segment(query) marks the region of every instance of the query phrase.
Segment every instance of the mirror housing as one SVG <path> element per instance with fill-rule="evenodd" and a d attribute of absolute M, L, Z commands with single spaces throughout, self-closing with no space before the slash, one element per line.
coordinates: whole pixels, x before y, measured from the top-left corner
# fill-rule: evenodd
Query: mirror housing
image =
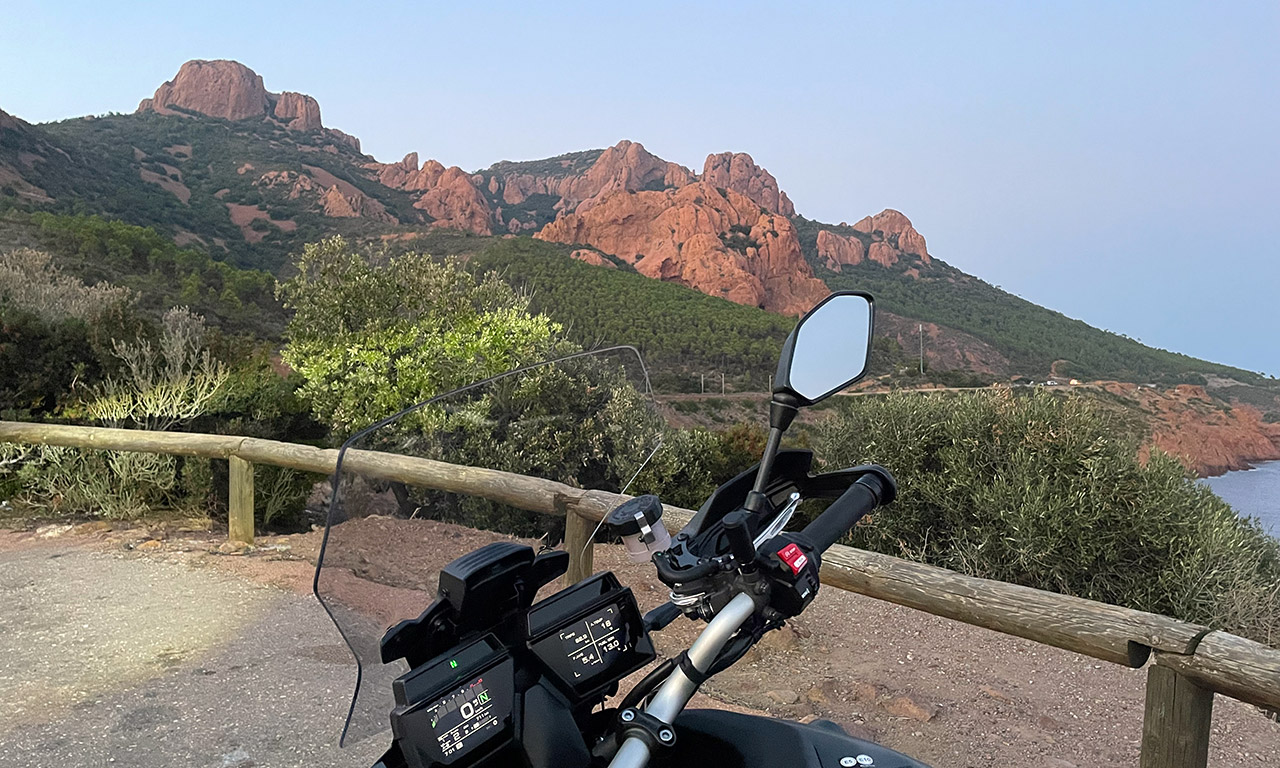
<path fill-rule="evenodd" d="M 874 300 L 870 294 L 860 291 L 839 291 L 831 294 L 802 317 L 783 345 L 773 389 L 774 399 L 793 407 L 813 405 L 842 390 L 864 377 L 868 367 L 874 327 Z"/>
<path fill-rule="evenodd" d="M 860 291 L 838 291 L 827 297 L 802 317 L 783 345 L 773 389 L 769 412 L 769 432 L 763 456 L 757 470 L 754 486 L 742 506 L 758 518 L 768 509 L 769 503 L 764 494 L 783 433 L 790 426 L 801 407 L 817 403 L 861 379 L 867 373 L 874 327 L 874 301 L 870 294 Z"/>

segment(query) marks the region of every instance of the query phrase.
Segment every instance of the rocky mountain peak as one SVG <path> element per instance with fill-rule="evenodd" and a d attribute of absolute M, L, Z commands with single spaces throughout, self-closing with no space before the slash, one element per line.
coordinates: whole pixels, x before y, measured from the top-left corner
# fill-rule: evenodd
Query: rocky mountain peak
<path fill-rule="evenodd" d="M 852 226 L 855 230 L 871 235 L 874 241 L 886 241 L 902 253 L 918 255 L 925 264 L 930 263 L 931 258 L 927 251 L 924 237 L 916 231 L 907 217 L 898 211 L 891 209 L 887 209 L 874 216 L 867 216 Z"/>
<path fill-rule="evenodd" d="M 192 60 L 183 64 L 174 79 L 163 83 L 151 98 L 142 100 L 137 111 L 167 114 L 175 107 L 212 117 L 236 121 L 258 117 L 277 120 L 290 130 L 307 131 L 323 131 L 319 104 L 312 96 L 289 91 L 276 94 L 266 90 L 261 76 L 243 64 L 232 60 Z M 359 141 L 338 131 L 330 131 L 336 139 L 358 151 Z"/>
<path fill-rule="evenodd" d="M 212 117 L 237 120 L 266 115 L 269 104 L 268 96 L 261 77 L 239 62 L 228 60 L 192 60 L 183 64 L 174 79 L 163 83 L 150 99 L 145 99 L 139 104 L 138 112 L 150 111 L 165 112 L 168 107 L 175 106 Z"/>
<path fill-rule="evenodd" d="M 285 123 L 289 129 L 304 131 L 313 131 L 323 129 L 318 101 L 308 95 L 287 91 L 281 93 L 275 100 L 272 113 L 275 118 Z M 272 98 L 272 94 L 268 94 L 268 101 Z"/>
<path fill-rule="evenodd" d="M 749 154 L 726 152 L 707 155 L 701 179 L 715 186 L 733 190 L 745 196 L 771 212 L 790 217 L 795 214 L 794 206 L 785 193 L 781 191 L 774 176 L 767 170 L 757 165 Z"/>

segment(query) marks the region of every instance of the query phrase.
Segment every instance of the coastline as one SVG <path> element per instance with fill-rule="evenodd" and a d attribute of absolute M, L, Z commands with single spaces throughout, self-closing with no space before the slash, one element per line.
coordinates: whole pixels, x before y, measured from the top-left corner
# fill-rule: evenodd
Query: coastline
<path fill-rule="evenodd" d="M 1109 393 L 1129 400 L 1148 419 L 1149 438 L 1140 455 L 1144 460 L 1154 447 L 1177 457 L 1200 478 L 1216 477 L 1231 471 L 1250 469 L 1261 463 L 1280 460 L 1280 424 L 1265 421 L 1261 412 L 1252 405 L 1236 402 L 1230 404 L 1212 397 L 1202 386 L 1182 385 L 1164 391 L 1129 384 L 1107 383 L 1102 387 Z"/>

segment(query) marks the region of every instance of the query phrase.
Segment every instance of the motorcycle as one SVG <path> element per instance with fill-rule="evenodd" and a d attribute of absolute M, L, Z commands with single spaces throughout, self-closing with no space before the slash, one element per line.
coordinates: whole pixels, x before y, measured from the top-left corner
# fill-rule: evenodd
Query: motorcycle
<path fill-rule="evenodd" d="M 643 615 L 632 591 L 606 570 L 538 599 L 568 570 L 569 552 L 499 540 L 445 563 L 434 585 L 427 576 L 441 556 L 438 520 L 520 529 L 530 525 L 530 513 L 512 510 L 522 498 L 524 477 L 564 483 L 554 508 L 562 512 L 568 499 L 617 499 L 594 491 L 626 493 L 675 470 L 663 452 L 662 429 L 642 359 L 630 346 L 573 354 L 486 378 L 406 409 L 357 433 L 341 447 L 314 590 L 358 661 L 357 684 L 341 739 L 344 745 L 391 729 L 391 744 L 374 768 L 496 767 L 560 768 L 674 766 L 840 766 L 844 768 L 927 768 L 923 762 L 849 735 L 832 721 L 796 722 L 686 706 L 701 684 L 741 659 L 766 634 L 807 609 L 817 595 L 822 554 L 868 512 L 893 500 L 897 484 L 888 470 L 873 464 L 814 474 L 812 452 L 780 449 L 782 436 L 802 409 L 830 397 L 866 375 L 875 305 L 867 293 L 834 293 L 804 316 L 784 343 L 769 409 L 769 432 L 761 462 L 717 488 L 675 537 L 663 525 L 663 505 L 654 494 L 635 495 L 608 511 L 593 537 L 623 541 L 633 562 L 650 562 L 671 599 Z M 656 664 L 618 700 L 620 683 L 657 660 L 652 636 L 681 617 L 707 624 L 688 649 Z M 787 530 L 802 500 L 832 500 L 800 532 Z"/>

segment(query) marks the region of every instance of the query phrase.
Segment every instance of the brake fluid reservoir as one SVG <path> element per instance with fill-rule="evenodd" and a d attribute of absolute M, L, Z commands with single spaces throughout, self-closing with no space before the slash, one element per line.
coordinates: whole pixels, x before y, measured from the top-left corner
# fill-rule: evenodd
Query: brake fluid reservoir
<path fill-rule="evenodd" d="M 670 536 L 661 520 L 662 506 L 656 495 L 642 495 L 625 502 L 614 509 L 605 520 L 610 533 L 622 537 L 631 560 L 638 563 L 648 561 L 653 553 L 668 549 L 671 543 Z"/>

